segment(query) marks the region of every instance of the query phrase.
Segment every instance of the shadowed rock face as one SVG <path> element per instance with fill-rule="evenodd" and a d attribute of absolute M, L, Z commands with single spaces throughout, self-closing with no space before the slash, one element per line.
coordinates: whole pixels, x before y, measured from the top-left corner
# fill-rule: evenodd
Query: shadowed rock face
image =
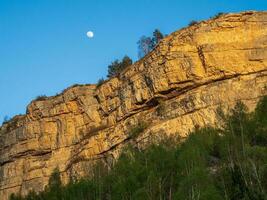
<path fill-rule="evenodd" d="M 224 15 L 216 19 L 208 20 L 173 33 L 162 40 L 158 46 L 148 55 L 128 68 L 118 77 L 110 79 L 100 86 L 90 85 L 76 86 L 65 90 L 62 94 L 39 101 L 32 101 L 27 108 L 27 114 L 15 117 L 0 128 L 0 199 L 6 200 L 10 194 L 19 192 L 25 194 L 31 190 L 40 191 L 44 189 L 53 170 L 58 167 L 61 173 L 62 182 L 67 183 L 70 177 L 80 177 L 91 171 L 90 167 L 96 160 L 101 159 L 108 163 L 118 156 L 123 146 L 129 142 L 133 142 L 137 145 L 143 146 L 153 138 L 163 133 L 168 134 L 178 134 L 184 138 L 195 126 L 213 125 L 217 123 L 216 112 L 218 105 L 225 109 L 234 105 L 238 100 L 242 100 L 250 109 L 254 108 L 260 97 L 267 94 L 267 12 L 243 12 L 245 13 Z M 148 128 L 133 141 L 129 136 L 129 130 L 140 121 L 148 121 Z"/>

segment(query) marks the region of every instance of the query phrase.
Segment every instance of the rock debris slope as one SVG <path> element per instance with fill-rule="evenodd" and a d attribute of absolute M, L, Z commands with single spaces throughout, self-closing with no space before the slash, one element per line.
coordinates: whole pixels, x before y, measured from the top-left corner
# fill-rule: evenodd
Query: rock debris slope
<path fill-rule="evenodd" d="M 267 12 L 245 12 L 237 14 L 229 14 L 213 19 L 205 21 L 173 33 L 163 39 L 153 51 L 121 73 L 119 77 L 112 78 L 100 86 L 92 85 L 77 86 L 66 89 L 62 94 L 42 100 L 34 100 L 28 105 L 26 115 L 15 116 L 12 120 L 0 127 L 0 199 L 6 200 L 11 193 L 20 193 L 24 195 L 31 190 L 40 191 L 47 185 L 50 175 L 56 167 L 60 170 L 62 181 L 66 184 L 71 177 L 80 177 L 90 170 L 91 165 L 97 160 L 101 159 L 108 164 L 117 157 L 124 144 L 134 141 L 130 139 L 129 130 L 141 121 L 146 121 L 148 125 L 144 132 L 134 139 L 135 145 L 143 145 L 151 139 L 161 134 L 179 134 L 182 138 L 197 126 L 213 125 L 217 123 L 216 111 L 218 106 L 226 109 L 234 105 L 236 101 L 241 100 L 252 110 L 260 97 L 267 94 Z"/>

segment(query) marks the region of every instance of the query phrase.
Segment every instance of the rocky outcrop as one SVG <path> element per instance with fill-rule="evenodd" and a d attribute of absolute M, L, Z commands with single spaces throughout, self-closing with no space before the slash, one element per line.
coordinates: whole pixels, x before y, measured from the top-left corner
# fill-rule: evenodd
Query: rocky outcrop
<path fill-rule="evenodd" d="M 267 93 L 267 12 L 245 12 L 238 14 L 229 14 L 188 27 L 171 34 L 161 41 L 151 53 L 125 70 L 117 77 L 110 79 L 100 86 L 92 85 L 75 86 L 65 90 L 62 94 L 45 99 L 32 101 L 28 107 L 25 115 L 17 116 L 0 128 L 0 197 L 4 200 L 12 193 L 20 193 L 24 195 L 31 190 L 40 191 L 47 185 L 49 177 L 55 168 L 59 169 L 63 182 L 67 183 L 70 178 L 83 176 L 90 171 L 90 166 L 98 159 L 104 160 L 108 164 L 117 157 L 124 144 L 132 141 L 138 145 L 143 145 L 151 139 L 161 134 L 178 134 L 184 138 L 195 126 L 213 125 L 217 123 L 216 112 L 218 105 L 226 109 L 234 105 L 236 101 L 241 100 L 252 110 L 260 98 Z M 133 140 L 129 133 L 132 127 L 144 120 L 148 125 L 143 133 Z"/>

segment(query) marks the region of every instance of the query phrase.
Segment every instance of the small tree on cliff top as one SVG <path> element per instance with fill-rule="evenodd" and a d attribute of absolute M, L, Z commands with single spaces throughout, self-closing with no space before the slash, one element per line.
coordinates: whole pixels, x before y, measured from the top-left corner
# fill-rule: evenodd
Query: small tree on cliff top
<path fill-rule="evenodd" d="M 138 45 L 138 57 L 141 58 L 143 57 L 151 51 L 153 50 L 153 49 L 160 41 L 164 37 L 162 33 L 161 33 L 159 29 L 155 29 L 153 33 L 152 37 L 143 36 L 139 39 L 137 43 Z"/>
<path fill-rule="evenodd" d="M 133 64 L 131 63 L 133 63 L 131 58 L 127 55 L 123 57 L 122 61 L 120 61 L 117 59 L 108 66 L 108 73 L 107 77 L 110 78 L 116 76 L 127 67 L 131 65 Z"/>

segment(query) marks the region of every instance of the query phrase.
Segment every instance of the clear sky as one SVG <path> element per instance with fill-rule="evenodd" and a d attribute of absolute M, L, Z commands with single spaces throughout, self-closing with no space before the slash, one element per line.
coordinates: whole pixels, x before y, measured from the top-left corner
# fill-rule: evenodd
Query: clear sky
<path fill-rule="evenodd" d="M 155 28 L 159 28 L 164 33 L 168 34 L 187 25 L 192 20 L 199 20 L 206 19 L 219 12 L 237 12 L 247 10 L 267 10 L 267 0 L 147 0 L 0 0 L 0 92 L 1 96 L 0 111 L 0 124 L 6 114 L 11 117 L 17 114 L 24 114 L 28 103 L 37 96 L 43 94 L 50 96 L 60 92 L 65 88 L 73 84 L 94 83 L 100 78 L 106 76 L 107 67 L 110 62 L 127 54 L 135 60 L 137 59 L 137 40 L 143 35 L 150 35 Z M 90 40 L 85 33 L 91 29 L 94 33 L 94 37 Z"/>

